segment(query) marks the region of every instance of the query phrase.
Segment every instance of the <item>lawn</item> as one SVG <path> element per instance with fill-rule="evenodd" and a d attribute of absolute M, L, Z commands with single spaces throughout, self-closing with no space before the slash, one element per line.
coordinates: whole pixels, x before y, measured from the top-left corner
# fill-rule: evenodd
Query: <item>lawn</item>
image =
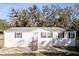
<path fill-rule="evenodd" d="M 25 48 L 8 48 L 8 49 L 3 49 L 4 48 L 0 49 L 0 56 L 79 56 L 79 50 L 76 47 L 65 47 L 68 51 L 67 52 L 55 52 L 55 51 L 52 51 L 52 52 L 38 52 L 39 51 L 35 52 L 34 50 L 33 52 L 31 51 L 30 53 L 29 50 L 26 50 Z M 9 53 L 8 53 L 9 52 Z M 38 53 L 37 52 L 38 52 Z"/>

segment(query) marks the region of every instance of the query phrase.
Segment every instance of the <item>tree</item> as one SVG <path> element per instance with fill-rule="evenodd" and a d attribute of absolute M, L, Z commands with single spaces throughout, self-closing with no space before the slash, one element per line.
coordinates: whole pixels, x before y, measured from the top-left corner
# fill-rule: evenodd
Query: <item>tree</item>
<path fill-rule="evenodd" d="M 8 24 L 5 20 L 1 19 L 0 20 L 0 31 L 3 31 L 8 28 Z"/>
<path fill-rule="evenodd" d="M 75 30 L 79 31 L 79 4 L 77 4 L 73 7 L 75 8 L 72 10 L 72 27 L 70 27 L 74 30 Z"/>
<path fill-rule="evenodd" d="M 36 5 L 31 6 L 33 7 L 29 7 L 29 9 L 30 13 L 29 11 L 30 19 L 31 21 L 29 22 L 33 25 L 31 26 L 37 27 L 44 26 L 42 25 L 43 23 L 42 24 L 43 20 L 41 19 L 42 17 L 41 11 L 38 9 Z"/>
<path fill-rule="evenodd" d="M 71 19 L 72 11 L 71 13 L 72 8 L 71 7 L 67 7 L 63 9 L 61 10 L 63 11 L 59 12 L 60 18 L 59 16 L 58 22 L 61 24 L 58 26 L 63 27 L 71 27 Z"/>
<path fill-rule="evenodd" d="M 52 27 L 54 23 L 53 20 L 54 19 L 53 16 L 54 16 L 52 12 L 51 8 L 50 8 L 47 6 L 43 6 L 43 11 L 44 23 L 45 21 L 44 26 L 48 27 Z"/>
<path fill-rule="evenodd" d="M 43 7 L 41 10 L 39 9 L 38 8 L 36 5 L 32 5 L 34 6 L 27 8 L 29 9 L 19 10 L 12 9 L 10 14 L 10 18 L 12 19 L 10 23 L 12 25 L 10 26 L 21 27 L 27 27 L 25 26 L 30 27 L 54 27 L 52 26 L 59 27 L 72 27 L 72 19 L 74 19 L 73 16 L 73 9 L 71 7 L 61 8 L 59 7 L 61 6 L 56 5 L 58 6 L 52 5 L 50 6 L 52 7 L 46 6 L 48 5 L 44 6 Z"/>
<path fill-rule="evenodd" d="M 12 9 L 10 14 L 10 18 L 13 20 L 9 23 L 12 23 L 9 25 L 19 27 L 23 27 L 27 26 L 29 19 L 29 15 L 28 10 L 20 10 L 22 11 L 18 10 Z"/>

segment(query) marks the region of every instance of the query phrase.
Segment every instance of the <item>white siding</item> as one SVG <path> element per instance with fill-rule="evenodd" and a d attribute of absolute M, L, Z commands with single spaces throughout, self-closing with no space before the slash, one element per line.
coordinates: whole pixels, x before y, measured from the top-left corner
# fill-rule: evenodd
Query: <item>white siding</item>
<path fill-rule="evenodd" d="M 59 39 L 57 40 L 53 40 L 53 44 L 51 45 L 58 46 L 75 46 L 75 39 Z"/>
<path fill-rule="evenodd" d="M 4 47 L 26 47 L 28 45 L 32 38 L 33 34 L 34 33 L 27 32 L 23 32 L 22 34 L 22 38 L 15 38 L 15 33 L 13 32 L 7 32 L 5 33 L 4 34 Z"/>
<path fill-rule="evenodd" d="M 22 38 L 15 38 L 15 32 L 4 32 L 4 47 L 28 47 L 29 44 L 32 40 L 35 35 L 35 33 L 39 33 L 37 34 L 38 40 L 38 48 L 46 46 L 50 41 L 52 41 L 52 45 L 59 46 L 75 46 L 75 39 L 68 39 L 67 37 L 67 33 L 65 33 L 65 38 L 61 39 L 63 38 L 59 39 L 58 37 L 58 33 L 60 32 L 52 32 L 53 33 L 53 37 L 51 38 L 41 38 L 41 32 L 45 32 L 46 33 L 51 32 L 49 31 L 42 29 L 38 29 L 30 32 L 22 32 Z M 43 41 L 44 43 L 45 44 L 41 44 Z M 44 41 L 45 41 L 46 42 L 44 42 Z"/>

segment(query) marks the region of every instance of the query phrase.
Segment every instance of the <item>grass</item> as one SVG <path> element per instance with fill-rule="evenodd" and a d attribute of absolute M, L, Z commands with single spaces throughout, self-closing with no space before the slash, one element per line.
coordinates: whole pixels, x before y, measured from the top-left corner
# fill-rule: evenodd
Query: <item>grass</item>
<path fill-rule="evenodd" d="M 73 52 L 78 53 L 79 53 L 79 47 L 65 47 L 65 49 L 67 49 L 69 51 L 75 53 Z"/>
<path fill-rule="evenodd" d="M 32 56 L 79 56 L 79 52 L 77 51 L 75 47 L 66 47 L 68 51 L 67 53 L 61 52 L 43 52 L 37 53 L 33 53 Z M 24 55 L 28 55 L 26 54 L 28 53 L 24 54 Z M 29 53 L 29 55 L 30 55 L 30 54 Z"/>
<path fill-rule="evenodd" d="M 49 56 L 64 56 L 65 54 L 66 53 L 58 52 L 57 53 L 51 52 L 49 53 L 43 52 L 44 55 Z"/>
<path fill-rule="evenodd" d="M 71 53 L 64 53 L 61 52 L 57 53 L 42 53 L 45 54 L 47 56 L 79 56 L 79 54 L 77 53 L 69 52 Z"/>
<path fill-rule="evenodd" d="M 52 53 L 40 53 L 42 54 L 38 53 L 23 53 L 11 54 L 0 54 L 0 56 L 79 56 L 79 54 L 77 53 L 70 52 L 68 53 L 61 53 L 63 52 L 56 53 L 50 52 Z"/>
<path fill-rule="evenodd" d="M 79 49 L 75 47 L 64 47 L 69 51 L 67 52 L 53 52 L 55 51 L 51 52 L 45 52 L 33 53 L 19 53 L 7 54 L 0 54 L 0 56 L 79 56 L 79 50 L 78 52 Z"/>
<path fill-rule="evenodd" d="M 0 56 L 35 56 L 35 54 L 33 53 L 17 53 L 13 54 L 0 54 Z"/>
<path fill-rule="evenodd" d="M 63 47 L 69 51 L 67 52 L 43 52 L 37 53 L 33 53 L 32 56 L 79 56 L 79 48 L 75 47 Z M 26 55 L 28 54 L 23 54 Z"/>
<path fill-rule="evenodd" d="M 65 49 L 69 52 L 52 52 L 48 53 L 46 52 L 42 52 L 44 55 L 49 56 L 79 56 L 79 48 L 70 46 L 71 47 L 64 47 L 64 49 Z"/>

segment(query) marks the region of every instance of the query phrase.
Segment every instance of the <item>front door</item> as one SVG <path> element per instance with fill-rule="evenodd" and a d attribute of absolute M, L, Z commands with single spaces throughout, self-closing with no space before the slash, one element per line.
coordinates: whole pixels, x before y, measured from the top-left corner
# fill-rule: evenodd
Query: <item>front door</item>
<path fill-rule="evenodd" d="M 32 39 L 32 51 L 36 51 L 38 48 L 38 38 L 36 37 Z"/>
<path fill-rule="evenodd" d="M 38 49 L 38 37 L 37 33 L 35 33 L 32 38 L 32 41 L 31 41 L 29 46 L 30 50 L 35 51 Z"/>

